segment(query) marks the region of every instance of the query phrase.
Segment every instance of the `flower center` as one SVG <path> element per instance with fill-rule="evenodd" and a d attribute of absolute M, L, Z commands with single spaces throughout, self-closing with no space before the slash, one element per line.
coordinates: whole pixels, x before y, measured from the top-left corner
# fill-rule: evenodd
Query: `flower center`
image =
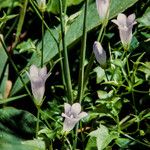
<path fill-rule="evenodd" d="M 70 117 L 70 118 L 74 118 L 73 113 Z"/>

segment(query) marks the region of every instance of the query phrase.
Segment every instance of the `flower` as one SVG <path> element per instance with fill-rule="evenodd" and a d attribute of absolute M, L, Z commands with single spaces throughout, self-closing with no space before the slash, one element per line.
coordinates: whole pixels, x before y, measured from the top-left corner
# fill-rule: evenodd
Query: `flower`
<path fill-rule="evenodd" d="M 65 118 L 63 126 L 63 131 L 67 131 L 68 132 L 73 129 L 77 122 L 81 119 L 87 116 L 88 114 L 85 112 L 81 112 L 81 105 L 79 103 L 75 103 L 71 106 L 70 104 L 66 103 L 64 105 L 65 113 L 62 113 L 62 117 L 66 117 Z"/>
<path fill-rule="evenodd" d="M 96 0 L 96 4 L 99 16 L 101 16 L 99 17 L 103 19 L 108 16 L 109 13 L 108 12 L 110 1 L 111 0 Z"/>
<path fill-rule="evenodd" d="M 45 65 L 43 68 L 38 68 L 34 65 L 31 65 L 28 75 L 30 79 L 31 83 L 31 87 L 33 95 L 35 100 L 35 104 L 38 106 L 42 106 L 41 105 L 43 101 L 43 98 L 45 90 L 45 83 L 50 74 L 51 73 L 47 73 L 47 69 Z"/>
<path fill-rule="evenodd" d="M 95 57 L 98 62 L 102 68 L 105 68 L 106 66 L 106 53 L 99 42 L 97 41 L 95 41 L 93 45 L 93 51 L 95 55 Z"/>
<path fill-rule="evenodd" d="M 38 6 L 41 12 L 44 12 L 46 9 L 46 0 L 37 0 Z"/>
<path fill-rule="evenodd" d="M 119 30 L 120 38 L 124 48 L 126 50 L 128 49 L 132 39 L 132 29 L 134 24 L 136 24 L 135 18 L 135 14 L 132 14 L 127 17 L 127 16 L 121 13 L 119 15 L 118 13 L 117 19 L 118 20 L 114 19 L 111 21 L 116 24 L 118 26 Z"/>

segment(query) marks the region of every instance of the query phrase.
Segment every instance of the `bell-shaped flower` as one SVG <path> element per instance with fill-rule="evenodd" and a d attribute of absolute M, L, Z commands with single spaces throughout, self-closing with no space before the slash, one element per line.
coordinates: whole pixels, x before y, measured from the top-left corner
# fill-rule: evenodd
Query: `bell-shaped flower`
<path fill-rule="evenodd" d="M 77 122 L 78 124 L 79 120 L 87 116 L 88 114 L 85 112 L 81 112 L 81 105 L 79 103 L 75 103 L 71 106 L 70 104 L 66 103 L 64 105 L 65 113 L 62 113 L 62 117 L 66 117 L 65 118 L 63 126 L 63 131 L 67 131 L 68 132 L 72 130 L 76 124 Z"/>
<path fill-rule="evenodd" d="M 46 8 L 46 0 L 37 0 L 38 6 L 41 12 L 45 12 Z"/>
<path fill-rule="evenodd" d="M 106 68 L 106 53 L 102 46 L 101 45 L 98 41 L 95 41 L 93 45 L 93 51 L 95 55 L 95 57 L 98 62 L 102 68 Z"/>
<path fill-rule="evenodd" d="M 33 95 L 35 100 L 35 104 L 38 106 L 41 106 L 43 101 L 43 98 L 45 90 L 45 83 L 50 74 L 51 73 L 47 73 L 47 69 L 45 65 L 43 68 L 38 68 L 34 65 L 31 65 L 28 75 L 30 79 L 32 92 Z"/>
<path fill-rule="evenodd" d="M 101 19 L 103 19 L 107 17 L 108 17 L 109 11 L 110 0 L 96 0 L 96 4 L 98 13 Z"/>
<path fill-rule="evenodd" d="M 127 17 L 127 16 L 121 13 L 119 15 L 118 13 L 117 19 L 113 19 L 112 22 L 116 24 L 118 27 L 121 41 L 125 50 L 127 50 L 129 48 L 132 38 L 132 29 L 134 24 L 136 24 L 135 18 L 135 14 L 132 14 Z"/>

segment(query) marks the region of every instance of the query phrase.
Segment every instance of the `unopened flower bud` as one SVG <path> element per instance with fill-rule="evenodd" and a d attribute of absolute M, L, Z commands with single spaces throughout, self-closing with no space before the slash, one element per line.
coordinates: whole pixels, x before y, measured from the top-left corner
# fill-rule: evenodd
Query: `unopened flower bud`
<path fill-rule="evenodd" d="M 41 12 L 45 12 L 46 8 L 46 0 L 37 0 L 38 6 Z"/>
<path fill-rule="evenodd" d="M 93 51 L 95 55 L 95 57 L 98 62 L 103 69 L 106 68 L 106 53 L 104 49 L 102 48 L 101 44 L 97 41 L 95 41 L 93 45 Z"/>
<path fill-rule="evenodd" d="M 103 19 L 107 17 L 108 17 L 109 13 L 109 10 L 110 0 L 96 0 L 96 4 L 98 13 L 101 19 Z"/>

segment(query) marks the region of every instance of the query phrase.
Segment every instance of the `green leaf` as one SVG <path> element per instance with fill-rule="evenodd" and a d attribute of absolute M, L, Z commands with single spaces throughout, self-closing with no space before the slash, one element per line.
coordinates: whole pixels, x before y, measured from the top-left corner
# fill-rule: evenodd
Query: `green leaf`
<path fill-rule="evenodd" d="M 6 15 L 6 13 L 4 13 L 3 17 L 0 18 L 0 22 L 5 22 L 16 17 L 17 15 L 18 14 L 10 15 Z"/>
<path fill-rule="evenodd" d="M 66 43 L 68 47 L 70 47 L 75 43 L 80 40 L 83 30 L 83 23 L 84 13 L 82 10 L 82 12 L 74 21 L 70 26 L 66 34 Z M 58 55 L 58 50 L 57 45 L 55 41 L 49 32 L 47 31 L 44 37 L 44 61 L 45 63 L 50 61 L 57 53 Z M 111 5 L 110 11 L 110 15 L 109 19 L 111 19 L 116 16 L 121 12 L 125 10 L 131 6 L 139 0 L 126 0 L 122 1 L 118 0 L 112 0 Z M 98 15 L 95 3 L 93 3 L 89 5 L 87 16 L 87 30 L 88 32 L 91 31 L 99 26 L 101 23 L 100 19 Z M 19 78 L 18 78 L 13 87 L 11 94 L 12 95 L 19 91 L 23 86 Z M 40 55 L 34 54 L 30 61 L 28 65 L 31 64 L 35 64 L 40 65 L 39 58 L 40 60 Z M 59 38 L 58 30 L 60 33 L 60 25 L 58 28 L 54 29 L 52 29 L 52 32 L 56 39 L 60 39 Z M 26 84 L 29 80 L 26 75 L 25 73 L 22 75 L 23 77 Z M 39 47 L 41 46 L 40 44 Z M 62 47 L 61 48 L 62 50 Z M 91 51 L 92 53 L 92 50 Z"/>
<path fill-rule="evenodd" d="M 121 148 L 127 148 L 131 140 L 127 138 L 117 138 L 115 141 L 117 145 Z"/>
<path fill-rule="evenodd" d="M 104 69 L 103 69 L 100 67 L 96 67 L 94 70 L 95 73 L 96 71 L 96 83 L 99 84 L 100 82 L 104 80 L 105 74 Z"/>
<path fill-rule="evenodd" d="M 23 141 L 21 142 L 24 147 L 28 147 L 28 146 L 32 148 L 32 150 L 45 150 L 45 145 L 44 141 L 42 141 L 38 139 L 34 139 L 34 140 Z"/>
<path fill-rule="evenodd" d="M 39 135 L 43 135 L 42 134 L 47 137 L 48 137 L 49 140 L 53 140 L 55 138 L 56 134 L 53 130 L 50 130 L 49 128 L 45 128 L 39 131 Z"/>
<path fill-rule="evenodd" d="M 136 37 L 133 36 L 130 46 L 130 49 L 129 49 L 131 53 L 133 50 L 137 50 L 136 49 L 139 45 L 139 43 Z"/>
<path fill-rule="evenodd" d="M 98 130 L 92 131 L 89 135 L 92 137 L 96 137 L 96 141 L 98 150 L 102 150 L 107 147 L 110 142 L 115 138 L 116 138 L 116 135 L 112 134 L 109 133 L 108 128 L 102 125 L 100 125 L 100 128 L 96 129 Z"/>
<path fill-rule="evenodd" d="M 4 68 L 6 67 L 7 57 L 7 56 L 4 49 L 3 48 L 1 44 L 1 41 L 0 44 L 0 56 L 1 60 L 0 67 L 0 79 L 3 73 Z M 1 37 L 0 38 L 2 38 L 3 40 L 2 35 L 0 35 Z"/>
<path fill-rule="evenodd" d="M 15 7 L 20 5 L 20 0 L 0 0 L 0 11 L 2 8 L 9 7 L 13 7 L 11 6 Z"/>
<path fill-rule="evenodd" d="M 139 67 L 138 70 L 146 74 L 145 75 L 145 76 L 147 80 L 150 76 L 150 62 L 146 62 L 141 64 L 143 65 Z"/>
<path fill-rule="evenodd" d="M 51 12 L 55 14 L 59 14 L 59 0 L 49 0 L 48 4 L 47 5 L 47 11 Z M 83 0 L 67 0 L 66 3 L 67 1 L 67 6 L 76 5 L 80 4 Z"/>
<path fill-rule="evenodd" d="M 23 97 L 27 96 L 27 94 L 23 94 L 23 95 L 12 97 L 5 99 L 0 99 L 0 104 L 3 104 L 14 101 L 15 100 L 19 99 Z"/>
<path fill-rule="evenodd" d="M 3 69 L 4 73 L 3 71 L 4 75 L 3 76 L 3 73 L 1 77 L 2 81 L 0 81 L 0 99 L 2 99 L 5 97 L 6 88 L 7 84 L 8 76 L 8 65 L 4 64 L 7 66 L 4 66 L 4 71 Z M 1 104 L 1 100 L 0 101 Z M 6 67 L 6 68 L 5 69 L 5 67 Z"/>
<path fill-rule="evenodd" d="M 29 40 L 23 42 L 18 45 L 17 46 L 17 50 L 18 48 L 20 53 L 27 52 L 32 53 L 30 52 L 35 52 L 36 51 L 36 47 L 34 43 L 31 39 L 27 39 Z"/>
<path fill-rule="evenodd" d="M 1 60 L 0 65 L 0 99 L 4 97 L 4 95 L 6 87 L 6 82 L 8 79 L 8 69 L 7 60 L 7 56 L 4 49 L 3 48 L 1 44 L 1 41 L 0 44 L 0 56 Z M 3 36 L 1 35 L 0 36 L 0 37 L 3 41 Z"/>
<path fill-rule="evenodd" d="M 25 138 L 29 136 L 33 137 L 35 130 L 35 126 L 36 118 L 30 113 L 26 111 L 16 109 L 12 107 L 6 107 L 2 109 L 0 109 L 0 131 L 2 131 L 6 133 L 12 133 L 14 136 L 19 137 Z"/>
<path fill-rule="evenodd" d="M 0 140 L 0 150 L 45 150 L 45 143 L 43 141 L 39 140 L 22 141 L 21 139 L 14 136 L 10 134 L 2 133 L 1 131 L 0 135 L 1 133 Z"/>
<path fill-rule="evenodd" d="M 86 146 L 86 149 L 84 150 L 97 150 L 96 141 L 96 137 L 90 137 L 90 140 L 89 138 L 88 142 Z"/>
<path fill-rule="evenodd" d="M 138 22 L 141 24 L 138 26 L 142 27 L 145 26 L 143 27 L 147 27 L 150 28 L 150 8 L 149 6 L 141 18 L 138 19 Z"/>
<path fill-rule="evenodd" d="M 113 93 L 113 91 L 110 91 L 108 94 L 106 91 L 98 90 L 97 92 L 99 99 L 107 99 L 111 97 L 112 97 Z"/>
<path fill-rule="evenodd" d="M 35 128 L 36 118 L 30 113 L 26 111 L 16 109 L 12 107 L 6 107 L 2 109 L 0 109 L 0 150 L 8 150 L 6 149 L 13 150 L 45 150 L 45 145 L 43 141 L 39 140 L 30 140 L 26 141 L 23 139 L 33 139 L 33 137 L 35 134 Z"/>

